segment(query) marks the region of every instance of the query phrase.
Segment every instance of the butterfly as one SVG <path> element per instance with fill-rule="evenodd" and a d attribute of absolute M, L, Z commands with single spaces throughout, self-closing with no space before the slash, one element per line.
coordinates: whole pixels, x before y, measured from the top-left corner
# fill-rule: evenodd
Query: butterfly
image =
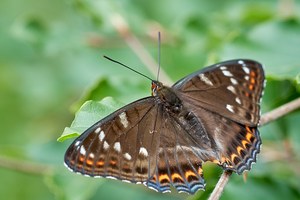
<path fill-rule="evenodd" d="M 172 185 L 177 191 L 192 194 L 201 189 L 205 189 L 205 182 L 203 176 L 202 163 L 209 161 L 215 163 L 225 169 L 241 174 L 246 170 L 250 170 L 252 163 L 256 162 L 256 156 L 260 151 L 261 139 L 257 128 L 260 117 L 260 103 L 265 83 L 264 71 L 261 64 L 252 60 L 241 59 L 222 62 L 195 72 L 183 78 L 170 87 L 163 85 L 160 81 L 152 80 L 152 95 L 138 100 L 123 107 L 97 122 L 89 128 L 74 141 L 66 151 L 64 160 L 66 165 L 71 171 L 92 177 L 101 177 L 112 178 L 134 183 L 142 183 L 148 187 L 159 192 L 169 192 Z"/>

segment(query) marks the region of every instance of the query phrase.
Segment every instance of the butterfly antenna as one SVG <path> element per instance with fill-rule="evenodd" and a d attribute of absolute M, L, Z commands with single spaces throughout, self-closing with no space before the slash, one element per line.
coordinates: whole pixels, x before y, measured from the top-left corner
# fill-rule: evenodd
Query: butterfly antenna
<path fill-rule="evenodd" d="M 109 60 L 122 66 L 140 75 L 152 81 L 154 81 L 152 79 L 145 75 L 135 70 L 124 64 L 109 57 L 104 55 L 103 57 Z"/>
<path fill-rule="evenodd" d="M 161 35 L 159 31 L 158 34 L 158 67 L 157 78 L 157 82 L 159 78 L 160 69 L 161 65 L 160 67 L 160 59 L 161 51 L 160 53 L 161 49 Z"/>

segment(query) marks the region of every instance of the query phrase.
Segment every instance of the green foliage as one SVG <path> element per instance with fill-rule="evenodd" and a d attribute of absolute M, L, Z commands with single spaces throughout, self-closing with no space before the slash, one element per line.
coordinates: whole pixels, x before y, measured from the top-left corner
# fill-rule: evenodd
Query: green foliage
<path fill-rule="evenodd" d="M 198 192 L 194 197 L 176 193 L 160 194 L 139 186 L 106 179 L 92 179 L 71 173 L 63 165 L 63 157 L 68 144 L 74 139 L 58 142 L 79 134 L 88 127 L 100 119 L 123 105 L 150 94 L 150 82 L 141 77 L 102 58 L 103 53 L 125 63 L 139 71 L 153 77 L 136 55 L 117 32 L 111 20 L 116 14 L 121 15 L 129 25 L 130 29 L 153 56 L 157 55 L 157 42 L 155 38 L 158 29 L 163 35 L 161 66 L 174 81 L 207 65 L 218 61 L 237 58 L 250 58 L 263 63 L 268 80 L 262 104 L 263 113 L 271 110 L 300 96 L 300 38 L 299 1 L 294 1 L 290 7 L 287 0 L 273 1 L 244 1 L 240 0 L 222 1 L 189 1 L 169 0 L 161 1 L 131 0 L 123 1 L 109 0 L 99 1 L 93 0 L 43 1 L 31 0 L 22 2 L 14 0 L 2 0 L 0 4 L 0 90 L 1 94 L 0 107 L 1 128 L 0 153 L 0 173 L 1 179 L 0 196 L 9 199 L 162 199 L 207 199 L 221 173 L 220 168 L 207 162 L 204 167 L 204 174 L 207 184 L 207 190 Z M 263 147 L 256 163 L 244 183 L 242 176 L 232 175 L 221 199 L 300 199 L 300 161 L 300 136 L 299 131 L 300 109 L 286 116 L 261 128 Z M 49 167 L 49 171 L 37 171 L 35 175 L 27 169 L 34 169 L 37 164 Z M 6 162 L 5 157 L 13 158 L 17 162 Z M 24 165 L 24 160 L 30 163 Z"/>

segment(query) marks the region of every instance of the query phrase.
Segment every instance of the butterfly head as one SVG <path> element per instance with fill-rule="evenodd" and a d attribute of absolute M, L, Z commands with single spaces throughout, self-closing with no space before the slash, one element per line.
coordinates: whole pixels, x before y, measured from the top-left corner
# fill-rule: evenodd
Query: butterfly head
<path fill-rule="evenodd" d="M 158 91 L 163 87 L 163 84 L 162 83 L 158 81 L 152 80 L 151 90 L 152 94 L 152 96 L 157 96 Z"/>

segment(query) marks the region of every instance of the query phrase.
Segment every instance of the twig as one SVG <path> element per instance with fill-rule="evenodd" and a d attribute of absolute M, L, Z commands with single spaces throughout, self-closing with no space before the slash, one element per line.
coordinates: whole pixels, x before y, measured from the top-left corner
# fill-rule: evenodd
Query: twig
<path fill-rule="evenodd" d="M 265 114 L 261 117 L 260 124 L 261 126 L 273 121 L 299 108 L 300 108 L 300 98 L 299 98 L 295 100 L 294 100 L 279 107 Z M 209 200 L 218 200 L 220 197 L 228 181 L 231 174 L 226 171 L 224 171 L 209 198 Z"/>
<path fill-rule="evenodd" d="M 0 156 L 0 167 L 1 167 L 17 171 L 31 174 L 38 175 L 43 175 L 50 171 L 53 168 L 48 165 L 33 163 L 27 161 L 23 161 L 6 157 Z"/>
<path fill-rule="evenodd" d="M 116 29 L 120 35 L 124 40 L 127 44 L 135 53 L 140 59 L 152 74 L 156 76 L 158 69 L 158 65 L 154 60 L 152 57 L 141 43 L 137 38 L 130 30 L 126 22 L 120 15 L 116 14 L 111 18 L 112 25 L 116 28 Z M 168 76 L 161 68 L 160 71 L 160 78 L 165 84 L 170 85 L 174 82 L 168 77 Z"/>
<path fill-rule="evenodd" d="M 300 108 L 300 98 L 298 98 L 294 100 L 279 107 L 263 115 L 260 121 L 260 124 L 261 126 L 273 121 L 299 108 Z"/>
<path fill-rule="evenodd" d="M 219 180 L 217 184 L 214 189 L 209 198 L 209 200 L 218 200 L 220 197 L 226 185 L 229 180 L 230 176 L 233 173 L 230 171 L 224 171 Z"/>

